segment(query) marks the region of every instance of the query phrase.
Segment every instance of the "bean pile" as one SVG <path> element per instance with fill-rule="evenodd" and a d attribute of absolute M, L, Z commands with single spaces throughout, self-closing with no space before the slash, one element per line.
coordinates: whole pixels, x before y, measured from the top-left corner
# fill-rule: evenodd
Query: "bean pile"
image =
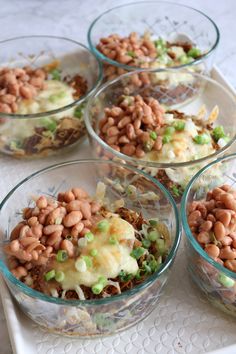
<path fill-rule="evenodd" d="M 158 102 L 158 101 L 151 97 L 144 98 L 139 95 L 135 96 L 122 96 L 117 106 L 113 106 L 112 108 L 105 108 L 105 117 L 99 121 L 100 135 L 101 138 L 114 149 L 123 153 L 129 156 L 135 156 L 139 158 L 143 157 L 147 151 L 156 150 L 161 150 L 162 146 L 162 136 L 157 136 L 156 132 L 160 129 L 163 124 L 163 117 L 164 111 Z"/>
<path fill-rule="evenodd" d="M 211 191 L 208 192 L 205 200 L 198 201 L 194 201 L 189 205 L 188 212 L 188 223 L 193 234 L 206 253 L 216 261 L 230 270 L 236 272 L 236 190 L 232 189 L 230 185 L 225 185 L 215 188 Z"/>
<path fill-rule="evenodd" d="M 31 99 L 37 95 L 38 91 L 43 89 L 45 85 L 46 72 L 42 68 L 34 69 L 30 67 L 26 67 L 24 68 L 4 68 L 0 69 L 0 112 L 7 113 L 11 114 L 17 112 L 18 107 L 17 102 L 20 99 Z"/>
<path fill-rule="evenodd" d="M 67 192 L 58 194 L 58 200 L 46 198 L 45 196 L 40 196 L 36 201 L 35 207 L 27 208 L 23 209 L 23 216 L 24 220 L 17 225 L 12 231 L 10 236 L 11 242 L 5 246 L 5 252 L 10 256 L 9 263 L 9 267 L 14 276 L 20 279 L 27 277 L 28 271 L 37 266 L 42 266 L 47 264 L 49 258 L 54 257 L 58 250 L 65 250 L 69 257 L 73 258 L 76 247 L 78 238 L 82 237 L 89 232 L 94 222 L 98 220 L 95 215 L 100 209 L 99 203 L 91 200 L 86 192 L 80 188 L 73 188 Z"/>

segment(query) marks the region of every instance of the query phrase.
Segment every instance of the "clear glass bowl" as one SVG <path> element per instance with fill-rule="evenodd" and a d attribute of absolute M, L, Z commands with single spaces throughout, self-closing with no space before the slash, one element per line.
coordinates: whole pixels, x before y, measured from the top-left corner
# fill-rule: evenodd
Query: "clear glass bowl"
<path fill-rule="evenodd" d="M 15 38 L 0 42 L 0 69 L 3 67 L 14 68 L 29 66 L 35 69 L 47 65 L 52 65 L 56 63 L 57 67 L 61 72 L 61 77 L 80 75 L 87 81 L 87 93 L 76 100 L 72 96 L 70 102 L 68 98 L 66 105 L 64 100 L 57 100 L 57 108 L 53 100 L 51 104 L 55 106 L 44 112 L 29 114 L 12 114 L 0 113 L 0 151 L 6 154 L 16 157 L 33 157 L 40 156 L 44 157 L 73 146 L 84 136 L 86 132 L 83 119 L 83 112 L 86 101 L 90 95 L 100 84 L 102 77 L 102 72 L 101 65 L 94 55 L 82 44 L 76 42 L 65 38 L 49 36 L 31 36 Z M 49 105 L 44 103 L 47 110 Z M 59 106 L 62 101 L 64 106 Z M 55 98 L 55 94 L 49 97 Z M 75 109 L 77 113 L 76 118 Z"/>
<path fill-rule="evenodd" d="M 0 206 L 0 269 L 6 281 L 11 293 L 23 311 L 33 320 L 50 331 L 73 336 L 90 337 L 111 334 L 129 327 L 142 320 L 156 308 L 164 285 L 169 277 L 171 268 L 177 251 L 180 239 L 180 228 L 177 209 L 172 197 L 160 183 L 144 173 L 132 167 L 110 161 L 86 160 L 67 162 L 49 167 L 33 174 L 21 182 L 5 197 Z M 95 195 L 96 188 L 99 181 L 104 182 L 107 186 L 107 195 L 112 202 L 122 197 L 127 207 L 138 211 L 142 210 L 143 216 L 149 218 L 158 217 L 161 222 L 165 223 L 169 230 L 171 243 L 169 254 L 159 270 L 146 279 L 143 283 L 121 294 L 108 298 L 93 300 L 65 300 L 48 296 L 32 289 L 14 277 L 7 267 L 3 250 L 3 246 L 9 241 L 10 231 L 21 219 L 20 210 L 27 205 L 32 195 L 46 194 L 56 196 L 58 192 L 70 189 L 74 186 L 82 187 L 92 195 Z M 106 181 L 106 177 L 114 179 L 119 178 L 121 185 L 125 188 L 135 182 L 140 199 L 132 199 L 129 195 L 114 190 Z M 153 192 L 159 198 L 150 204 L 142 200 L 140 194 Z"/>
<path fill-rule="evenodd" d="M 169 181 L 171 181 L 183 190 L 193 175 L 203 166 L 227 151 L 236 138 L 236 102 L 234 97 L 225 88 L 215 81 L 208 77 L 183 71 L 167 70 L 161 73 L 145 72 L 149 80 L 149 84 L 144 84 L 138 87 L 133 83 L 140 71 L 128 73 L 103 85 L 90 99 L 86 108 L 85 115 L 85 122 L 92 150 L 95 157 L 117 160 L 118 159 L 126 162 L 141 169 L 155 177 L 164 171 L 168 178 L 159 180 L 170 190 L 177 201 L 181 196 L 181 191 L 178 196 L 169 185 Z M 123 94 L 147 96 L 155 98 L 161 103 L 168 106 L 171 109 L 177 109 L 188 114 L 197 114 L 204 103 L 208 115 L 217 104 L 220 112 L 215 124 L 223 126 L 226 133 L 229 134 L 230 140 L 226 145 L 210 155 L 183 162 L 169 162 L 161 163 L 153 161 L 147 161 L 141 158 L 131 157 L 115 150 L 99 137 L 99 122 L 104 116 L 104 108 L 117 104 L 118 97 Z"/>
<path fill-rule="evenodd" d="M 187 268 L 190 275 L 195 284 L 198 286 L 212 304 L 227 313 L 236 317 L 236 273 L 226 268 L 210 257 L 208 255 L 199 244 L 191 232 L 187 219 L 187 206 L 194 201 L 198 201 L 205 198 L 207 192 L 216 187 L 224 184 L 228 184 L 234 188 L 236 181 L 235 177 L 236 167 L 236 154 L 232 154 L 219 159 L 209 164 L 199 171 L 193 178 L 188 185 L 183 196 L 181 204 L 181 215 L 183 227 L 186 236 L 185 239 L 185 254 L 187 258 Z M 222 285 L 219 279 L 225 276 L 230 286 Z M 218 175 L 216 178 L 216 170 Z"/>
<path fill-rule="evenodd" d="M 97 57 L 105 63 L 105 79 L 111 78 L 107 71 L 106 76 L 106 68 L 112 65 L 116 67 L 116 71 L 114 75 L 118 75 L 127 71 L 135 70 L 138 68 L 122 64 L 116 61 L 110 59 L 101 53 L 96 47 L 100 39 L 116 33 L 122 36 L 127 36 L 132 32 L 136 32 L 141 35 L 148 31 L 156 38 L 160 37 L 170 42 L 179 41 L 190 41 L 204 53 L 201 57 L 188 64 L 179 65 L 178 68 L 190 68 L 199 72 L 208 71 L 212 68 L 215 51 L 218 45 L 220 36 L 218 27 L 209 17 L 200 11 L 190 7 L 176 3 L 157 1 L 143 1 L 123 5 L 108 10 L 96 18 L 91 25 L 88 32 L 88 41 L 91 49 Z"/>

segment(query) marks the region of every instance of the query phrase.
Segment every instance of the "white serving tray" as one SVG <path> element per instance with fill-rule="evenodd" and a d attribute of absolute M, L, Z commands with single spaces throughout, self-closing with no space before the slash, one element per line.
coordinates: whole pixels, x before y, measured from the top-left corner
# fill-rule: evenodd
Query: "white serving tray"
<path fill-rule="evenodd" d="M 124 354 L 150 354 L 154 353 L 167 354 L 199 353 L 224 354 L 236 354 L 235 320 L 212 307 L 190 281 L 187 275 L 183 248 L 181 245 L 167 286 L 156 310 L 146 319 L 130 329 L 113 336 L 103 338 L 87 340 L 74 339 L 50 334 L 36 325 L 21 312 L 10 295 L 4 281 L 0 277 L 0 292 L 2 300 L 12 347 L 15 354 Z M 213 68 L 212 77 L 226 87 L 236 96 L 234 89 L 224 78 L 217 68 Z M 70 157 L 74 158 L 81 158 L 88 157 L 88 150 L 85 143 L 79 154 Z M 15 168 L 19 170 L 21 165 L 17 163 Z"/>

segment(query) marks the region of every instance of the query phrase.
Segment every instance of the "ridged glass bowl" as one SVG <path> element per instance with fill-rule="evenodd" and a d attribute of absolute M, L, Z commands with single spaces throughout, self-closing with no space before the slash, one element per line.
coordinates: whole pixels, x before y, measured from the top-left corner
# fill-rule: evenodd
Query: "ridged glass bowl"
<path fill-rule="evenodd" d="M 0 269 L 12 295 L 24 313 L 41 326 L 45 327 L 48 331 L 73 336 L 88 337 L 112 334 L 129 327 L 142 320 L 156 308 L 164 286 L 169 276 L 178 247 L 180 239 L 180 228 L 177 208 L 170 194 L 160 183 L 144 173 L 132 167 L 110 161 L 86 160 L 67 162 L 52 166 L 35 173 L 25 179 L 13 188 L 0 204 Z M 160 268 L 142 283 L 130 290 L 108 298 L 93 300 L 65 300 L 48 296 L 34 290 L 15 278 L 9 270 L 6 263 L 6 258 L 3 251 L 3 246 L 9 242 L 10 231 L 21 219 L 20 210 L 25 207 L 32 195 L 45 195 L 56 196 L 59 191 L 64 191 L 76 186 L 83 188 L 90 194 L 95 195 L 98 181 L 106 183 L 107 189 L 106 197 L 109 197 L 111 203 L 120 198 L 124 200 L 127 207 L 142 213 L 144 217 L 149 218 L 159 217 L 160 222 L 164 223 L 169 230 L 170 240 L 170 248 L 168 256 Z M 137 190 L 137 198 L 133 199 L 130 195 L 114 189 L 107 181 L 107 177 L 115 181 L 119 179 L 120 185 L 124 190 L 135 182 Z M 156 196 L 151 203 L 143 202 L 141 196 L 148 193 Z"/>
<path fill-rule="evenodd" d="M 236 101 L 232 94 L 225 89 L 222 85 L 210 78 L 199 74 L 195 74 L 184 71 L 166 70 L 161 73 L 145 72 L 146 77 L 150 82 L 136 86 L 133 81 L 143 73 L 139 71 L 133 72 L 123 75 L 105 84 L 97 90 L 95 94 L 91 97 L 86 108 L 85 115 L 85 122 L 94 157 L 116 160 L 120 160 L 137 167 L 157 178 L 164 184 L 179 202 L 182 192 L 193 175 L 206 164 L 223 154 L 228 150 L 236 138 Z M 182 111 L 188 114 L 197 114 L 204 105 L 207 117 L 216 105 L 219 107 L 219 114 L 215 124 L 225 127 L 223 128 L 230 138 L 228 143 L 210 155 L 191 158 L 190 155 L 188 160 L 180 162 L 171 162 L 166 158 L 164 162 L 147 161 L 145 158 L 138 158 L 134 156 L 129 156 L 116 150 L 99 137 L 100 132 L 99 123 L 104 116 L 104 108 L 116 105 L 120 95 L 140 95 L 144 97 L 152 97 L 156 99 L 161 103 L 171 109 Z M 172 187 L 174 185 L 181 191 L 176 194 Z M 200 121 L 204 122 L 205 117 L 201 116 Z M 163 173 L 168 177 L 162 178 Z"/>
<path fill-rule="evenodd" d="M 100 84 L 102 77 L 102 70 L 101 65 L 94 55 L 83 45 L 72 40 L 60 37 L 46 36 L 28 36 L 6 40 L 0 42 L 0 70 L 3 68 L 15 68 L 30 67 L 34 69 L 46 66 L 56 68 L 56 74 L 60 73 L 61 78 L 80 76 L 86 80 L 87 86 L 86 93 L 76 99 L 72 97 L 65 100 L 62 89 L 45 98 L 44 107 L 46 111 L 40 109 L 40 113 L 31 112 L 26 114 L 21 112 L 8 114 L 0 112 L 0 152 L 16 157 L 26 158 L 27 157 L 45 157 L 74 146 L 85 136 L 86 132 L 83 119 L 84 106 L 87 99 L 91 94 Z M 28 99 L 25 105 L 31 104 L 31 107 L 34 112 L 32 99 Z M 56 82 L 57 78 L 53 80 Z"/>
<path fill-rule="evenodd" d="M 135 32 L 141 36 L 146 32 L 150 32 L 157 40 L 159 37 L 170 42 L 179 41 L 190 41 L 201 50 L 203 54 L 201 57 L 188 64 L 177 65 L 178 68 L 187 68 L 198 72 L 209 71 L 213 65 L 215 50 L 218 45 L 220 36 L 218 28 L 211 18 L 202 12 L 188 6 L 172 2 L 152 1 L 142 1 L 123 5 L 110 9 L 103 13 L 94 20 L 89 29 L 88 34 L 88 40 L 90 48 L 93 52 L 105 65 L 104 79 L 111 79 L 110 71 L 112 74 L 113 78 L 127 71 L 136 70 L 137 67 L 122 64 L 109 58 L 103 54 L 96 48 L 100 39 L 115 33 L 121 36 L 129 36 L 130 32 Z M 115 70 L 109 70 L 111 66 L 115 67 Z M 162 72 L 163 68 L 158 69 Z"/>
<path fill-rule="evenodd" d="M 235 188 L 236 178 L 236 154 L 232 154 L 219 159 L 209 164 L 202 169 L 195 175 L 186 188 L 181 204 L 181 215 L 183 227 L 185 235 L 185 255 L 187 259 L 187 269 L 193 281 L 213 305 L 236 318 L 236 273 L 221 265 L 208 255 L 194 237 L 190 229 L 187 218 L 187 211 L 188 205 L 194 201 L 198 201 L 205 198 L 207 192 L 213 188 L 227 184 Z"/>

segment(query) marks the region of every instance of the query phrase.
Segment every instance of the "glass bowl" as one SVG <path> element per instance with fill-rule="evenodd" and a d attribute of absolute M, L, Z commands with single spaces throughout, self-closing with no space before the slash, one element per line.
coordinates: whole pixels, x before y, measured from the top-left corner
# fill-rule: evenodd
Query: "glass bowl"
<path fill-rule="evenodd" d="M 86 108 L 85 115 L 85 122 L 88 133 L 91 146 L 95 157 L 117 160 L 118 159 L 137 167 L 157 178 L 168 188 L 177 201 L 180 199 L 184 189 L 191 178 L 199 169 L 220 155 L 226 152 L 235 140 L 236 136 L 236 102 L 234 97 L 225 88 L 215 81 L 208 77 L 183 71 L 168 70 L 161 73 L 145 72 L 145 77 L 149 82 L 140 86 L 135 84 L 138 75 L 143 75 L 138 71 L 125 74 L 103 85 L 90 99 Z M 158 100 L 162 104 L 172 110 L 179 110 L 191 115 L 200 111 L 204 105 L 207 116 L 212 112 L 213 108 L 217 105 L 219 109 L 219 114 L 217 120 L 217 125 L 222 125 L 230 138 L 227 144 L 209 155 L 205 156 L 190 156 L 188 161 L 184 160 L 181 155 L 169 161 L 167 156 L 163 162 L 148 161 L 143 158 L 139 158 L 121 153 L 101 139 L 99 135 L 99 123 L 104 116 L 104 108 L 116 105 L 119 98 L 122 94 L 127 95 L 140 95 L 144 97 L 152 97 Z M 199 121 L 204 122 L 205 116 L 203 115 Z"/>
<path fill-rule="evenodd" d="M 208 71 L 212 68 L 215 51 L 218 45 L 220 36 L 218 28 L 211 18 L 200 11 L 190 7 L 176 3 L 157 1 L 143 1 L 123 5 L 108 10 L 96 18 L 91 25 L 88 32 L 88 42 L 90 47 L 93 52 L 104 64 L 104 78 L 107 80 L 131 70 L 137 70 L 137 66 L 126 65 L 112 59 L 103 54 L 97 48 L 100 39 L 115 33 L 121 36 L 129 36 L 130 32 L 135 32 L 141 36 L 148 32 L 151 34 L 154 40 L 160 38 L 170 42 L 190 42 L 202 51 L 202 56 L 188 63 L 184 62 L 174 67 L 181 68 L 185 67 L 198 72 Z M 150 64 L 158 67 L 155 69 L 160 71 L 168 65 L 163 58 L 162 64 Z"/>
<path fill-rule="evenodd" d="M 168 278 L 178 247 L 180 239 L 180 228 L 177 209 L 172 197 L 169 193 L 160 183 L 144 173 L 132 167 L 110 161 L 86 160 L 67 162 L 49 167 L 33 174 L 21 182 L 5 197 L 0 206 L 0 269 L 9 288 L 11 293 L 23 311 L 33 320 L 50 331 L 73 336 L 87 337 L 111 334 L 129 327 L 142 320 L 156 308 L 164 285 Z M 130 290 L 114 296 L 95 300 L 65 300 L 48 296 L 34 290 L 15 278 L 9 270 L 6 264 L 3 249 L 4 244 L 8 243 L 10 236 L 9 232 L 22 218 L 19 211 L 27 205 L 32 195 L 45 195 L 56 196 L 59 191 L 64 191 L 76 186 L 83 188 L 91 195 L 95 195 L 96 188 L 99 181 L 104 182 L 107 186 L 107 195 L 112 202 L 122 197 L 126 206 L 140 212 L 146 217 L 156 217 L 168 227 L 171 241 L 170 251 L 165 261 L 160 268 L 142 283 Z M 123 193 L 121 186 L 125 189 L 135 182 L 137 190 L 137 198 L 133 198 L 127 193 Z M 120 188 L 116 190 L 107 182 L 109 178 L 120 182 Z M 148 193 L 156 196 L 151 204 L 140 197 Z"/>
<path fill-rule="evenodd" d="M 187 209 L 190 203 L 201 200 L 206 197 L 207 192 L 212 189 L 227 184 L 234 188 L 236 181 L 235 177 L 236 161 L 236 154 L 231 154 L 212 162 L 199 171 L 192 179 L 188 185 L 184 193 L 181 204 L 181 215 L 183 227 L 185 234 L 185 254 L 187 258 L 187 268 L 191 277 L 194 282 L 212 304 L 227 313 L 236 317 L 236 273 L 230 270 L 209 256 L 195 238 L 190 229 L 187 218 Z M 216 170 L 218 175 L 216 178 Z"/>
<path fill-rule="evenodd" d="M 10 69 L 28 67 L 35 69 L 43 67 L 51 78 L 46 83 L 46 88 L 39 92 L 35 98 L 24 98 L 24 104 L 18 105 L 18 111 L 9 113 L 0 112 L 0 152 L 16 157 L 33 157 L 40 156 L 44 157 L 75 145 L 86 134 L 83 118 L 83 110 L 87 99 L 100 83 L 102 78 L 101 65 L 94 55 L 82 44 L 66 38 L 49 36 L 26 36 L 7 40 L 0 42 L 0 70 L 6 67 Z M 78 83 L 76 88 L 81 89 L 81 94 L 75 97 L 71 87 L 64 84 L 77 79 Z M 24 76 L 28 86 L 29 74 Z M 0 102 L 2 102 L 2 96 L 0 96 Z"/>

